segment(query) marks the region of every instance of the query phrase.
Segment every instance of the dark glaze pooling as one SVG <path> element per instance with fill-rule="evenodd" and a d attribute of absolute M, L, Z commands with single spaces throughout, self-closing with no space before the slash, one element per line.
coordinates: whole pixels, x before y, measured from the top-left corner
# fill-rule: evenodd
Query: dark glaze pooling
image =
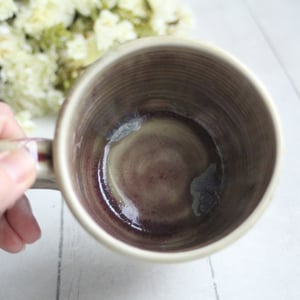
<path fill-rule="evenodd" d="M 221 197 L 223 172 L 221 158 L 213 140 L 204 128 L 192 120 L 171 112 L 157 112 L 153 113 L 140 114 L 141 128 L 136 128 L 121 139 L 116 142 L 108 142 L 105 148 L 105 155 L 99 160 L 98 180 L 104 206 L 119 225 L 127 227 L 128 230 L 137 235 L 146 235 L 151 239 L 173 237 L 177 234 L 191 230 L 200 225 L 218 205 Z M 111 189 L 107 174 L 108 157 L 113 148 L 117 144 L 121 145 L 122 141 L 132 134 L 137 134 L 145 125 L 155 121 L 166 123 L 166 128 L 177 122 L 187 132 L 187 136 L 193 137 L 194 141 L 181 144 L 182 137 L 169 137 L 158 131 L 154 134 L 152 132 L 138 137 L 138 145 L 144 144 L 141 150 L 131 149 L 124 150 L 118 165 L 125 172 L 120 171 L 118 185 L 126 197 L 121 202 Z M 200 151 L 190 145 L 197 145 L 199 140 L 203 146 L 203 154 L 206 158 L 205 163 L 196 161 L 201 159 Z M 174 200 L 169 196 L 176 193 L 182 195 Z M 145 167 L 145 172 L 137 172 L 141 167 Z M 162 152 L 171 154 L 160 157 Z M 202 170 L 196 168 L 203 165 Z M 136 170 L 133 164 L 137 164 Z M 131 122 L 127 118 L 126 122 Z"/>

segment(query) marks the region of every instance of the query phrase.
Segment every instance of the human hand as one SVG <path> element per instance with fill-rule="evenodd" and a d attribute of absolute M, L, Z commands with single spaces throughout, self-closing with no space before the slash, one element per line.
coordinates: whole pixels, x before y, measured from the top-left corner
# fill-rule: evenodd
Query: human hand
<path fill-rule="evenodd" d="M 10 152 L 0 153 L 0 248 L 12 253 L 16 253 L 22 250 L 26 245 L 34 242 L 40 238 L 41 232 L 38 224 L 32 213 L 29 201 L 24 193 L 34 182 L 36 175 L 35 162 L 29 153 L 24 148 Z M 11 110 L 8 105 L 0 102 L 0 139 L 13 139 L 24 138 L 24 134 L 17 123 Z"/>

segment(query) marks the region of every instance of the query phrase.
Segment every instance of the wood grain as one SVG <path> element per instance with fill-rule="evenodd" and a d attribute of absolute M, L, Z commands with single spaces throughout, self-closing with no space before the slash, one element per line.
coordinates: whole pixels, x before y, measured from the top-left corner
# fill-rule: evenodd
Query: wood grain
<path fill-rule="evenodd" d="M 39 242 L 18 255 L 11 255 L 0 252 L 1 271 L 0 276 L 0 299 L 7 300 L 58 299 L 56 300 L 75 299 L 93 300 L 100 299 L 155 299 L 174 300 L 178 299 L 231 300 L 300 299 L 300 233 L 300 209 L 298 192 L 300 161 L 300 132 L 299 128 L 300 110 L 300 62 L 299 58 L 300 48 L 300 2 L 296 0 L 243 0 L 188 0 L 184 3 L 191 8 L 197 19 L 194 32 L 194 36 L 201 40 L 212 43 L 227 50 L 246 64 L 263 82 L 271 94 L 281 116 L 286 145 L 284 166 L 280 183 L 272 204 L 267 212 L 256 226 L 243 238 L 231 246 L 207 259 L 181 265 L 162 265 L 141 263 L 116 254 L 101 246 L 87 235 L 74 219 L 65 205 L 61 219 L 61 206 L 59 193 L 54 192 L 36 191 L 30 193 L 34 210 L 41 224 L 43 236 Z M 39 130 L 44 134 L 48 129 L 42 126 Z"/>

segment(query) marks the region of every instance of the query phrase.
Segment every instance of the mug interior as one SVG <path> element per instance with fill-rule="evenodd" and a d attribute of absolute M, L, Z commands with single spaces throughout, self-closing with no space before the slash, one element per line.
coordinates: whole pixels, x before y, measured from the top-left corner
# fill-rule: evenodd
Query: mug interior
<path fill-rule="evenodd" d="M 72 189 L 76 196 L 76 200 L 65 199 L 69 202 L 75 201 L 93 220 L 100 228 L 114 238 L 136 248 L 160 252 L 182 252 L 201 248 L 223 238 L 240 226 L 256 210 L 266 191 L 272 178 L 277 156 L 277 140 L 273 117 L 264 95 L 256 85 L 232 60 L 209 48 L 184 43 L 154 43 L 147 47 L 137 47 L 120 55 L 116 52 L 111 60 L 104 57 L 95 63 L 78 81 L 70 93 L 62 112 L 62 118 L 69 120 L 68 129 L 58 128 L 67 132 L 64 144 L 68 171 Z M 199 224 L 184 234 L 169 238 L 157 238 L 134 232 L 113 217 L 109 208 L 101 200 L 98 177 L 99 161 L 108 137 L 119 122 L 142 112 L 168 111 L 191 119 L 200 124 L 211 136 L 219 151 L 223 167 L 222 194 L 220 202 Z M 100 232 L 97 239 L 102 239 Z"/>

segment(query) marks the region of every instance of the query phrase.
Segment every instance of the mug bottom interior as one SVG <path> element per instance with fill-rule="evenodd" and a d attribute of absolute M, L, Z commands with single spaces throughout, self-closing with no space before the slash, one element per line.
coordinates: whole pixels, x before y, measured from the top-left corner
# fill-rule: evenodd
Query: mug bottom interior
<path fill-rule="evenodd" d="M 136 114 L 133 118 L 126 120 L 113 130 L 104 149 L 103 154 L 99 162 L 98 179 L 102 204 L 108 208 L 116 222 L 128 230 L 127 235 L 131 235 L 131 239 L 139 243 L 143 242 L 140 246 L 146 247 L 145 240 L 151 240 L 151 249 L 157 248 L 168 250 L 176 249 L 179 244 L 192 245 L 197 237 L 198 228 L 216 208 L 222 196 L 223 169 L 220 154 L 212 138 L 202 126 L 192 120 L 174 113 L 160 111 Z"/>

